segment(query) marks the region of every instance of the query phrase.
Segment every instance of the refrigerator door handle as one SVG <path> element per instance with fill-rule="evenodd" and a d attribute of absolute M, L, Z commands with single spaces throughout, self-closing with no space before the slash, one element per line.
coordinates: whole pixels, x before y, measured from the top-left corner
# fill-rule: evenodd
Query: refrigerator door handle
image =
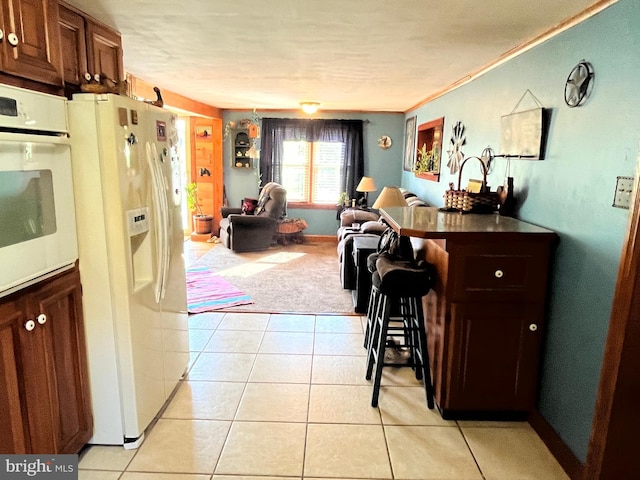
<path fill-rule="evenodd" d="M 160 194 L 158 187 L 158 177 L 152 151 L 152 145 L 147 141 L 145 147 L 147 164 L 150 170 L 151 178 L 154 218 L 154 226 L 156 246 L 156 260 L 157 268 L 154 291 L 156 303 L 160 303 L 162 292 L 162 284 L 164 277 L 164 272 L 165 268 L 164 263 L 164 241 L 165 237 L 164 230 L 164 217 L 161 205 Z"/>
<path fill-rule="evenodd" d="M 157 150 L 156 144 L 152 144 L 153 162 L 155 168 L 156 174 L 158 193 L 158 197 L 162 214 L 162 249 L 161 253 L 163 257 L 163 267 L 160 273 L 162 278 L 161 283 L 160 298 L 164 299 L 166 291 L 168 271 L 169 273 L 170 245 L 170 240 L 169 209 L 167 193 L 167 183 L 162 171 L 162 168 L 159 162 L 160 157 Z"/>

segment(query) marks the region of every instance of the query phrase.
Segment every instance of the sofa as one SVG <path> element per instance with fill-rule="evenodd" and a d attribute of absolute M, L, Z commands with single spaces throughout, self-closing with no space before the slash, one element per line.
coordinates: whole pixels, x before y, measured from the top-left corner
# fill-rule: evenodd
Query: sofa
<path fill-rule="evenodd" d="M 221 212 L 223 218 L 220 222 L 219 238 L 222 244 L 233 251 L 242 252 L 266 250 L 273 244 L 279 222 L 285 218 L 287 202 L 286 197 L 286 190 L 280 185 L 274 182 L 269 182 L 261 189 L 257 204 L 253 215 L 243 213 L 243 208 L 222 207 Z"/>
<path fill-rule="evenodd" d="M 357 274 L 353 254 L 353 242 L 355 238 L 364 237 L 374 237 L 376 240 L 387 227 L 386 223 L 382 220 L 377 211 L 372 210 L 350 209 L 346 209 L 340 215 L 340 226 L 337 233 L 338 244 L 337 249 L 339 262 L 340 280 L 343 288 L 352 290 L 356 288 L 356 282 Z M 360 225 L 355 229 L 352 224 Z"/>
<path fill-rule="evenodd" d="M 365 210 L 353 208 L 347 208 L 342 211 L 340 215 L 340 226 L 337 232 L 338 247 L 337 248 L 339 261 L 340 277 L 341 283 L 344 289 L 356 289 L 357 272 L 353 256 L 353 241 L 356 236 L 379 237 L 388 226 L 380 216 L 377 210 Z M 400 190 L 410 208 L 417 208 L 429 205 L 418 197 L 414 193 L 400 187 Z M 357 229 L 353 229 L 353 224 L 360 224 Z"/>

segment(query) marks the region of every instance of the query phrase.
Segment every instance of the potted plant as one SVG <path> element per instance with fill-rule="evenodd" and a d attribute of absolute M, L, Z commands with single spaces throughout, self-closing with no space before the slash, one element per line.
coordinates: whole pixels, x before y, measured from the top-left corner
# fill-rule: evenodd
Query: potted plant
<path fill-rule="evenodd" d="M 197 234 L 206 234 L 211 233 L 212 225 L 212 215 L 204 214 L 200 205 L 197 199 L 197 182 L 192 182 L 187 185 L 186 190 L 188 208 L 193 214 L 193 232 Z"/>
<path fill-rule="evenodd" d="M 439 161 L 436 157 L 434 150 L 428 150 L 425 143 L 421 148 L 417 150 L 417 159 L 414 168 L 414 174 L 418 177 L 432 179 L 430 178 L 439 174 Z M 435 177 L 436 181 L 437 177 Z"/>

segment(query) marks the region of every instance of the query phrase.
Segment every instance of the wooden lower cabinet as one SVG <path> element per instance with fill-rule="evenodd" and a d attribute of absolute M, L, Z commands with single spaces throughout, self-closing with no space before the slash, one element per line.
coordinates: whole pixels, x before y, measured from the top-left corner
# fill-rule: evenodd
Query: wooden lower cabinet
<path fill-rule="evenodd" d="M 71 270 L 0 300 L 0 383 L 2 390 L 0 397 L 0 453 L 77 453 L 92 435 L 92 426 L 82 311 L 80 278 L 77 267 Z"/>
<path fill-rule="evenodd" d="M 524 418 L 535 406 L 538 379 L 539 353 L 544 327 L 544 309 L 547 286 L 547 274 L 552 236 L 511 236 L 507 242 L 501 242 L 499 236 L 487 235 L 478 237 L 471 242 L 456 240 L 426 240 L 422 254 L 438 269 L 437 283 L 423 301 L 427 326 L 429 349 L 436 402 L 444 418 Z"/>
<path fill-rule="evenodd" d="M 24 397 L 24 391 L 21 392 L 21 383 L 18 378 L 22 377 L 21 367 L 19 363 L 19 329 L 25 318 L 25 310 L 24 301 L 5 301 L 0 304 L 0 453 L 23 453 L 27 452 L 26 431 L 26 414 L 21 401 Z"/>
<path fill-rule="evenodd" d="M 537 374 L 538 353 L 540 342 L 540 331 L 537 326 L 541 319 L 542 309 L 518 304 L 451 304 L 451 331 L 449 348 L 451 352 L 451 370 L 460 374 L 447 377 L 446 394 L 442 407 L 452 411 L 483 411 L 487 412 L 528 411 L 534 406 Z"/>

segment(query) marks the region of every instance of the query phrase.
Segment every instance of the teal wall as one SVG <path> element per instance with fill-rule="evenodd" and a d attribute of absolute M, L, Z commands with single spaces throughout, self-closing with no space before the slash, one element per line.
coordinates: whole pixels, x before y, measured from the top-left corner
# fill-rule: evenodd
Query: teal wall
<path fill-rule="evenodd" d="M 514 178 L 519 218 L 555 230 L 560 238 L 552 263 L 549 301 L 538 407 L 541 413 L 581 461 L 585 462 L 620 253 L 627 228 L 628 210 L 612 208 L 616 176 L 635 176 L 640 138 L 640 94 L 637 87 L 640 70 L 640 1 L 622 0 L 604 11 L 467 84 L 407 114 L 362 113 L 358 114 L 319 112 L 314 118 L 369 119 L 370 123 L 364 126 L 366 174 L 374 177 L 379 190 L 371 198 L 370 204 L 384 185 L 401 184 L 435 206 L 441 206 L 443 194 L 451 181 L 457 184 L 457 177 L 447 173 L 445 155 L 441 179 L 438 183 L 416 178 L 401 168 L 405 117 L 417 115 L 419 124 L 445 116 L 444 151 L 454 122 L 460 121 L 465 125 L 467 142 L 463 150 L 465 156 L 478 155 L 489 145 L 499 151 L 501 116 L 511 113 L 528 89 L 551 114 L 545 161 L 511 160 L 510 172 Z M 570 109 L 563 102 L 564 83 L 570 70 L 583 58 L 595 67 L 595 83 L 591 97 L 582 107 Z M 243 196 L 256 196 L 258 191 L 257 170 L 243 171 L 230 167 L 228 139 L 225 143 L 225 183 L 230 205 L 238 205 Z M 335 234 L 335 210 L 291 210 L 288 215 L 307 219 L 310 234 Z M 507 160 L 497 159 L 488 183 L 494 188 L 504 182 Z M 386 152 L 377 147 L 377 140 L 383 133 L 391 136 L 394 145 Z M 224 116 L 224 122 L 250 117 L 249 112 L 227 111 Z M 258 112 L 258 116 L 287 117 L 299 116 L 288 112 Z M 535 101 L 526 95 L 517 110 L 536 108 Z M 477 178 L 479 170 L 468 163 L 464 176 Z"/>
<path fill-rule="evenodd" d="M 312 118 L 360 119 L 369 121 L 363 127 L 365 166 L 365 175 L 372 176 L 379 190 L 369 195 L 369 204 L 372 204 L 384 185 L 400 185 L 401 179 L 404 126 L 404 115 L 400 113 L 382 113 L 368 112 L 360 113 L 319 111 Z M 231 166 L 231 138 L 224 139 L 224 180 L 229 206 L 239 206 L 243 197 L 257 198 L 259 186 L 259 172 L 257 167 L 252 169 L 239 169 Z M 288 216 L 292 218 L 304 218 L 309 225 L 304 233 L 316 235 L 335 235 L 338 224 L 335 207 L 319 210 L 289 208 Z M 305 114 L 289 111 L 270 111 L 266 112 L 256 111 L 258 117 L 283 118 L 308 118 Z M 224 123 L 253 117 L 249 111 L 224 111 Z M 392 146 L 386 150 L 381 150 L 376 143 L 383 134 L 392 137 Z"/>
<path fill-rule="evenodd" d="M 622 244 L 627 230 L 628 210 L 611 207 L 617 176 L 635 176 L 640 136 L 640 94 L 637 87 L 640 70 L 640 1 L 622 0 L 604 11 L 465 85 L 407 114 L 418 116 L 418 124 L 445 116 L 445 151 L 453 123 L 460 121 L 466 126 L 467 144 L 463 150 L 465 156 L 478 155 L 489 145 L 499 151 L 501 116 L 511 113 L 528 88 L 545 108 L 552 110 L 545 160 L 512 160 L 510 170 L 515 182 L 515 194 L 519 201 L 518 218 L 555 230 L 560 238 L 553 260 L 538 407 L 541 413 L 581 461 L 585 462 L 603 354 Z M 591 97 L 582 107 L 570 109 L 563 102 L 564 84 L 570 70 L 582 59 L 591 62 L 595 70 L 595 83 Z M 447 173 L 445 158 L 443 175 L 438 183 L 417 179 L 408 172 L 402 172 L 402 185 L 436 206 L 442 206 L 442 196 L 451 181 L 457 185 L 457 177 Z M 488 179 L 492 189 L 503 183 L 507 161 L 497 158 L 495 169 Z M 536 108 L 535 102 L 528 95 L 517 110 Z M 465 167 L 465 177 L 478 177 L 479 169 Z"/>

